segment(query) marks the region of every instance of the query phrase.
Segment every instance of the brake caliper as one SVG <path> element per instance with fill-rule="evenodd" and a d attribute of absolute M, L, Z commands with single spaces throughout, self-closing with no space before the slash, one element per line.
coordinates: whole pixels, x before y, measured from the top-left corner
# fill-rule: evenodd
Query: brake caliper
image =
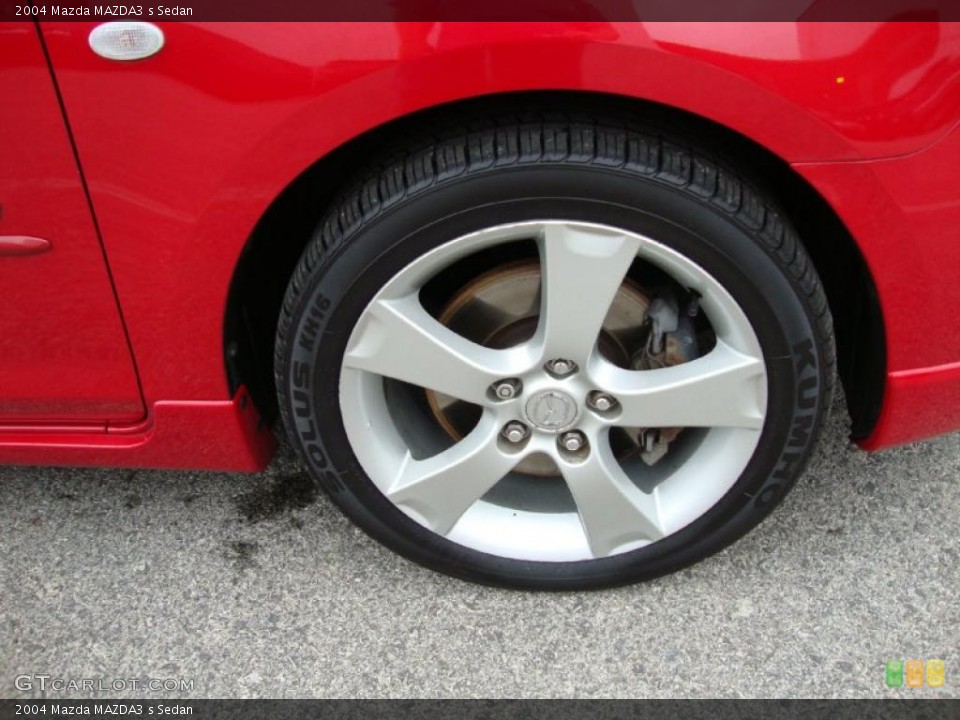
<path fill-rule="evenodd" d="M 699 312 L 699 295 L 693 291 L 681 303 L 673 289 L 665 289 L 657 294 L 649 307 L 643 329 L 643 341 L 640 348 L 631 359 L 631 370 L 653 370 L 681 364 L 699 357 L 699 346 L 694 321 Z M 638 428 L 635 439 L 640 449 L 640 457 L 649 465 L 653 465 L 665 455 L 671 442 L 676 439 L 684 428 Z"/>

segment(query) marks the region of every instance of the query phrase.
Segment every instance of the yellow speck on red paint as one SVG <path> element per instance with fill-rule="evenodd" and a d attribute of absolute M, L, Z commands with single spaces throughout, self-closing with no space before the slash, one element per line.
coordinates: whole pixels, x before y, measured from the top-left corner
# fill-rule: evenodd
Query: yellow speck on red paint
<path fill-rule="evenodd" d="M 837 76 L 835 80 L 837 84 L 844 84 L 845 82 L 845 76 Z"/>
<path fill-rule="evenodd" d="M 924 664 L 922 660 L 914 659 L 906 661 L 906 686 L 913 688 L 922 687 L 924 680 Z"/>

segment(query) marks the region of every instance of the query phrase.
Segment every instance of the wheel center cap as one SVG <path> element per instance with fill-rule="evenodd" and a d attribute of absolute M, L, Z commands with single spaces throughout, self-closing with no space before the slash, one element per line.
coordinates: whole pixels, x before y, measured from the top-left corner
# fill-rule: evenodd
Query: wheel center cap
<path fill-rule="evenodd" d="M 551 432 L 555 432 L 570 426 L 578 416 L 578 407 L 574 399 L 569 395 L 561 391 L 550 389 L 535 393 L 528 401 L 526 405 L 526 413 L 531 424 L 540 429 Z"/>

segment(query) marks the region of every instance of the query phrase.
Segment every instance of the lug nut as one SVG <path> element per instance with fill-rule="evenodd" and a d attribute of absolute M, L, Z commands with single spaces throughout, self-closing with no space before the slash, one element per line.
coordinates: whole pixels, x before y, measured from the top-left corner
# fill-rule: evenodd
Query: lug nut
<path fill-rule="evenodd" d="M 526 426 L 522 423 L 515 421 L 513 421 L 506 424 L 502 431 L 503 438 L 512 443 L 520 443 L 526 436 L 528 431 Z"/>
<path fill-rule="evenodd" d="M 500 400 L 506 400 L 514 397 L 519 393 L 520 383 L 517 379 L 509 379 L 496 382 L 492 387 L 493 394 Z"/>
<path fill-rule="evenodd" d="M 547 362 L 545 368 L 547 371 L 556 376 L 562 377 L 570 374 L 576 370 L 576 364 L 570 360 L 562 359 L 555 359 Z"/>
<path fill-rule="evenodd" d="M 559 440 L 563 448 L 570 452 L 579 452 L 586 444 L 586 439 L 582 433 L 578 431 L 569 431 L 560 436 Z"/>
<path fill-rule="evenodd" d="M 612 409 L 617 403 L 616 399 L 612 396 L 601 392 L 594 392 L 588 397 L 588 401 L 592 408 L 601 412 L 605 412 Z"/>

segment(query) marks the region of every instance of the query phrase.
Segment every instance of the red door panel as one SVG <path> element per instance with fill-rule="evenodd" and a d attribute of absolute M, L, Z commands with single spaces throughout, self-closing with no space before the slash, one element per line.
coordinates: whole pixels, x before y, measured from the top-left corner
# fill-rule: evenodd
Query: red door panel
<path fill-rule="evenodd" d="M 127 422 L 143 417 L 144 412 L 134 366 L 111 284 L 58 101 L 34 24 L 0 23 L 0 163 L 0 426 L 9 425 Z"/>

